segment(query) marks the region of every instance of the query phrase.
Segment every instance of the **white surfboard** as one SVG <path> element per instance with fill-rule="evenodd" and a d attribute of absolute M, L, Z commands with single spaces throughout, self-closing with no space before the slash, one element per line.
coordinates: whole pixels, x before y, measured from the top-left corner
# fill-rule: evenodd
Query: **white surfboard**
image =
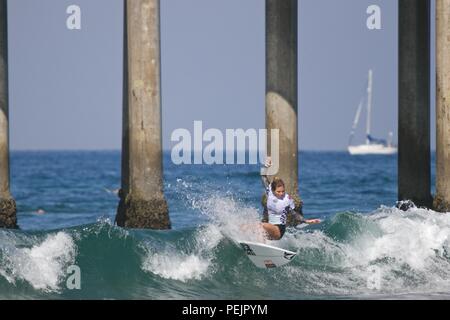
<path fill-rule="evenodd" d="M 273 268 L 281 266 L 291 262 L 297 253 L 283 249 L 265 244 L 252 242 L 242 241 L 238 241 L 238 242 L 249 258 L 257 267 L 262 268 Z"/>

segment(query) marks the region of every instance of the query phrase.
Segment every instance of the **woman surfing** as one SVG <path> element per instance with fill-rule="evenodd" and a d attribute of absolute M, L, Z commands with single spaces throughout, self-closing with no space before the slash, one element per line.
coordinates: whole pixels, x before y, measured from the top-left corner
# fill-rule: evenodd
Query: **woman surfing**
<path fill-rule="evenodd" d="M 315 224 L 320 223 L 321 219 L 305 219 L 302 212 L 302 202 L 296 207 L 294 201 L 290 195 L 285 192 L 285 184 L 283 180 L 275 176 L 271 182 L 266 175 L 261 175 L 265 190 L 265 202 L 263 198 L 264 216 L 261 225 L 267 235 L 268 240 L 280 240 L 285 233 L 288 214 L 294 214 L 296 222 L 300 223 Z M 266 168 L 268 168 L 272 165 L 271 158 L 267 157 L 265 164 Z"/>

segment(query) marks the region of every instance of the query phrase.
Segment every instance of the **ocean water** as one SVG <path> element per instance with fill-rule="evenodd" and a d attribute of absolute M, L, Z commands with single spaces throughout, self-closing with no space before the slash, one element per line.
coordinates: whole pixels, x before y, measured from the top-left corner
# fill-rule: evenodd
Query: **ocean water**
<path fill-rule="evenodd" d="M 257 269 L 233 242 L 234 238 L 255 240 L 254 228 L 242 232 L 241 225 L 252 225 L 259 220 L 261 213 L 260 198 L 263 192 L 258 165 L 189 165 L 177 166 L 171 163 L 169 153 L 164 154 L 165 194 L 169 205 L 172 231 L 126 230 L 113 225 L 118 199 L 114 191 L 120 186 L 120 151 L 87 152 L 34 152 L 16 151 L 11 154 L 11 190 L 17 202 L 20 230 L 0 230 L 0 299 L 294 299 L 429 299 L 450 298 L 450 215 L 416 208 L 403 213 L 395 208 L 397 185 L 397 156 L 352 157 L 343 152 L 303 152 L 299 154 L 300 190 L 306 217 L 319 217 L 325 221 L 319 225 L 288 229 L 284 239 L 272 244 L 297 252 L 297 257 L 287 266 L 267 270 Z M 67 269 L 73 265 L 79 266 L 81 273 L 81 289 L 69 289 L 67 283 L 71 273 Z"/>

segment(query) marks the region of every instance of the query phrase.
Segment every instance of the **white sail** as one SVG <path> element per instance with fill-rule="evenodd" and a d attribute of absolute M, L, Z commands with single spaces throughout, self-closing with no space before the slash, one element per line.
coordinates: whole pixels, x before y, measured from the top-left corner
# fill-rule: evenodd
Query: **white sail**
<path fill-rule="evenodd" d="M 349 145 L 351 145 L 352 140 L 354 136 L 359 120 L 363 105 L 363 100 L 362 98 L 358 106 L 358 107 L 353 124 L 352 129 L 350 135 L 349 141 Z"/>

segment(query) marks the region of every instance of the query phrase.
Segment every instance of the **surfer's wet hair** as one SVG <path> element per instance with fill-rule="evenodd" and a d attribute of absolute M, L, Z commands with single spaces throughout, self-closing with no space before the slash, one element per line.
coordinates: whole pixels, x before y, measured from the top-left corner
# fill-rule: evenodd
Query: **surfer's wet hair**
<path fill-rule="evenodd" d="M 277 177 L 275 177 L 272 182 L 271 185 L 271 189 L 273 193 L 277 188 L 281 186 L 284 187 L 285 187 L 285 183 L 284 182 L 281 178 Z"/>

